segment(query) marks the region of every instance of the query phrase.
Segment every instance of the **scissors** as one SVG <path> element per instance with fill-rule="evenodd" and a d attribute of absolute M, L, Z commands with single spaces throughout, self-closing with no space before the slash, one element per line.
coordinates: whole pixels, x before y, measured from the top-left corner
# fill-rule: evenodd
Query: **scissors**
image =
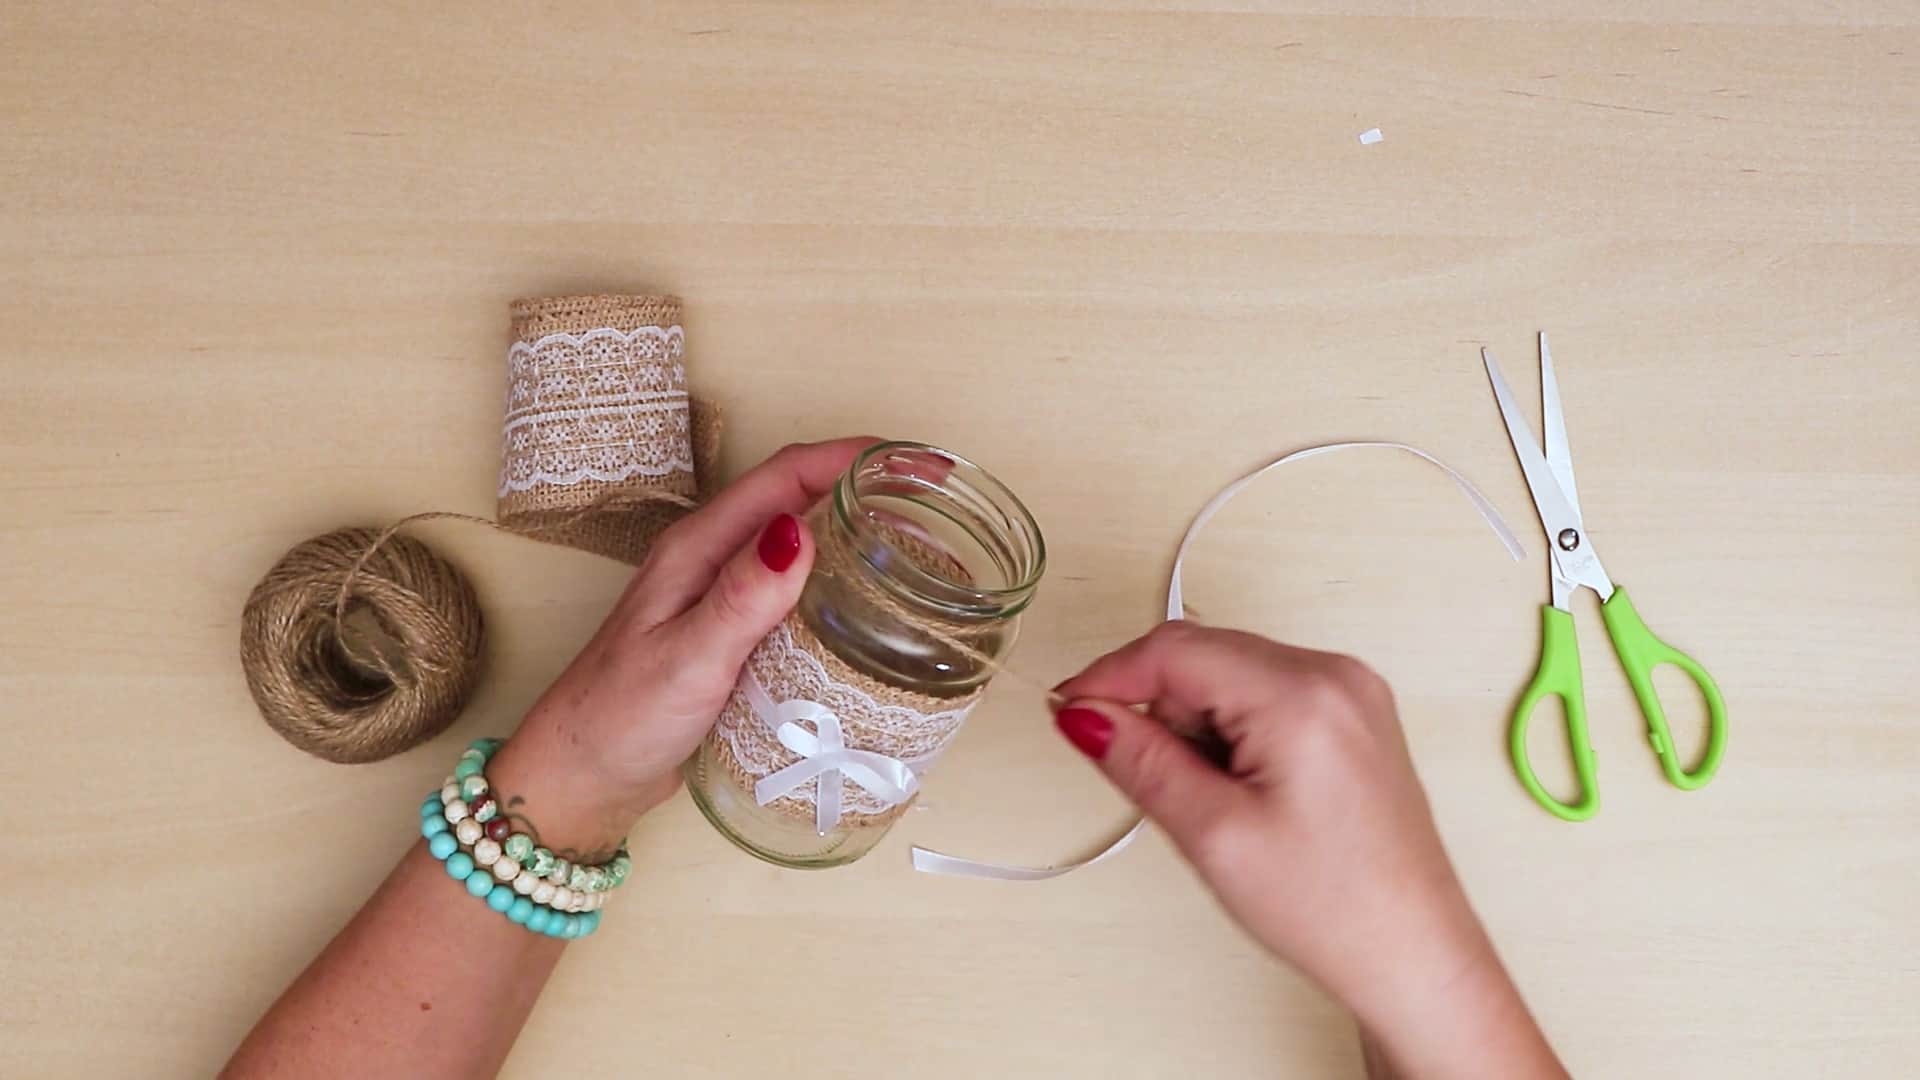
<path fill-rule="evenodd" d="M 1589 741 L 1580 661 L 1569 599 L 1579 587 L 1589 588 L 1599 596 L 1604 623 L 1647 725 L 1649 740 L 1671 785 L 1695 791 L 1710 781 L 1723 758 L 1727 719 L 1722 695 L 1710 674 L 1696 661 L 1655 636 L 1642 621 L 1625 589 L 1614 586 L 1587 535 L 1577 494 L 1558 389 L 1545 332 L 1539 338 L 1545 454 L 1536 443 L 1491 352 L 1483 348 L 1482 356 L 1504 423 L 1549 542 L 1551 602 L 1543 607 L 1541 649 L 1537 669 L 1515 708 L 1509 732 L 1509 750 L 1521 783 L 1540 805 L 1563 820 L 1584 821 L 1598 810 L 1594 752 Z M 1572 756 L 1580 790 L 1577 802 L 1564 803 L 1552 796 L 1537 779 L 1528 757 L 1526 735 L 1530 716 L 1539 702 L 1556 695 L 1563 704 Z M 1706 699 L 1709 726 L 1706 746 L 1698 764 L 1689 772 L 1680 762 L 1650 673 L 1663 663 L 1676 666 L 1696 683 Z"/>

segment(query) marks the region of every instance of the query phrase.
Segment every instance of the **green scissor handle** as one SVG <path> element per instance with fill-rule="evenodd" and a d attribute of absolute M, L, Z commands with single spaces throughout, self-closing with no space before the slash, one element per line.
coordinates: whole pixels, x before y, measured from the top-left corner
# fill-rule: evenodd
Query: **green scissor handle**
<path fill-rule="evenodd" d="M 1625 589 L 1617 587 L 1601 609 L 1613 645 L 1631 685 L 1648 728 L 1649 738 L 1669 782 L 1684 790 L 1696 790 L 1711 780 L 1725 752 L 1726 716 L 1723 698 L 1711 675 L 1696 661 L 1655 636 L 1642 621 Z M 1703 693 L 1708 712 L 1708 739 L 1699 763 L 1690 772 L 1681 766 L 1671 738 L 1666 716 L 1651 678 L 1652 671 L 1663 663 L 1677 666 L 1695 682 Z"/>
<path fill-rule="evenodd" d="M 1509 750 L 1517 773 L 1524 787 L 1541 806 L 1562 819 L 1581 822 L 1593 816 L 1598 807 L 1594 756 L 1588 736 L 1581 668 L 1574 624 L 1570 613 L 1550 605 L 1542 605 L 1542 636 L 1539 662 L 1535 673 L 1515 709 L 1509 732 Z M 1537 705 L 1548 696 L 1559 696 L 1564 708 L 1571 754 L 1580 787 L 1578 802 L 1563 803 L 1548 792 L 1535 775 L 1528 757 L 1526 734 L 1530 717 Z"/>

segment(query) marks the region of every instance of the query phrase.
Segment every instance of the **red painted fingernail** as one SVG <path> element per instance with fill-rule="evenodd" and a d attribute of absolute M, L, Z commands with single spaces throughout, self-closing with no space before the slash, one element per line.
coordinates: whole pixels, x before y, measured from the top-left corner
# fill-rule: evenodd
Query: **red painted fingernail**
<path fill-rule="evenodd" d="M 1095 710 L 1077 707 L 1062 709 L 1056 716 L 1056 725 L 1066 739 L 1085 755 L 1097 761 L 1104 757 L 1109 747 L 1113 732 L 1113 724 L 1107 717 Z"/>
<path fill-rule="evenodd" d="M 757 547 L 758 556 L 767 568 L 776 573 L 784 572 L 793 564 L 801 549 L 801 534 L 799 520 L 791 514 L 781 514 L 771 521 L 762 534 Z"/>

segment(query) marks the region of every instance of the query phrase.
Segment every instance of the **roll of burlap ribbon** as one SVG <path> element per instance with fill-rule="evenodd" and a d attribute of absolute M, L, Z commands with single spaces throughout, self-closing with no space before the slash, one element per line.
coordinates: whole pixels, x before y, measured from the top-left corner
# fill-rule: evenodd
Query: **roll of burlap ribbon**
<path fill-rule="evenodd" d="M 688 502 L 709 494 L 702 485 L 714 483 L 719 433 L 716 410 L 687 393 L 680 299 L 669 296 L 579 296 L 516 301 L 513 305 L 497 521 L 508 531 L 605 555 L 637 566 L 657 533 L 685 513 Z"/>
<path fill-rule="evenodd" d="M 333 762 L 377 761 L 430 739 L 453 723 L 477 684 L 483 656 L 483 624 L 474 590 L 457 568 L 417 541 L 395 533 L 408 522 L 434 518 L 460 519 L 638 564 L 659 532 L 700 502 L 717 478 L 718 411 L 687 393 L 680 300 L 676 297 L 595 295 L 520 300 L 513 303 L 496 519 L 440 511 L 414 515 L 385 529 L 345 528 L 294 546 L 255 587 L 242 612 L 241 659 L 252 695 L 267 723 L 296 747 Z"/>

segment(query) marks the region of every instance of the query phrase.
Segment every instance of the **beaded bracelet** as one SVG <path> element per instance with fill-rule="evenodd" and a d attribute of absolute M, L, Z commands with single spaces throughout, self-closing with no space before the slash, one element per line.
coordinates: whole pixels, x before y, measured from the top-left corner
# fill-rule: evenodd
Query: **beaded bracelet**
<path fill-rule="evenodd" d="M 468 850 L 478 864 L 495 869 L 499 880 L 516 885 L 517 891 L 564 911 L 582 911 L 605 901 L 579 898 L 601 895 L 625 882 L 632 865 L 623 842 L 611 860 L 597 867 L 575 864 L 534 843 L 532 836 L 513 831 L 494 798 L 482 769 L 501 743 L 496 739 L 481 739 L 467 749 L 439 793 L 445 818 L 463 849 Z M 542 878 L 554 887 L 551 894 L 537 885 Z M 518 884 L 524 876 L 532 879 L 527 885 Z"/>
<path fill-rule="evenodd" d="M 577 914 L 558 911 L 547 905 L 534 903 L 529 896 L 519 895 L 507 884 L 497 882 L 490 869 L 477 866 L 469 853 L 459 850 L 458 842 L 446 825 L 438 792 L 429 794 L 422 806 L 422 832 L 427 836 L 429 852 L 442 862 L 448 875 L 463 882 L 470 895 L 484 899 L 490 908 L 505 915 L 509 920 L 534 932 L 567 939 L 589 935 L 597 929 L 600 917 L 599 911 Z"/>
<path fill-rule="evenodd" d="M 480 739 L 464 751 L 454 771 L 438 792 L 430 794 L 421 806 L 421 830 L 432 854 L 443 862 L 449 875 L 463 881 L 470 894 L 485 899 L 490 907 L 531 930 L 562 938 L 585 936 L 599 927 L 599 911 L 612 889 L 625 882 L 632 867 L 624 843 L 607 863 L 592 867 L 573 864 L 534 843 L 532 836 L 512 830 L 491 793 L 482 769 L 501 743 L 499 739 Z"/>

